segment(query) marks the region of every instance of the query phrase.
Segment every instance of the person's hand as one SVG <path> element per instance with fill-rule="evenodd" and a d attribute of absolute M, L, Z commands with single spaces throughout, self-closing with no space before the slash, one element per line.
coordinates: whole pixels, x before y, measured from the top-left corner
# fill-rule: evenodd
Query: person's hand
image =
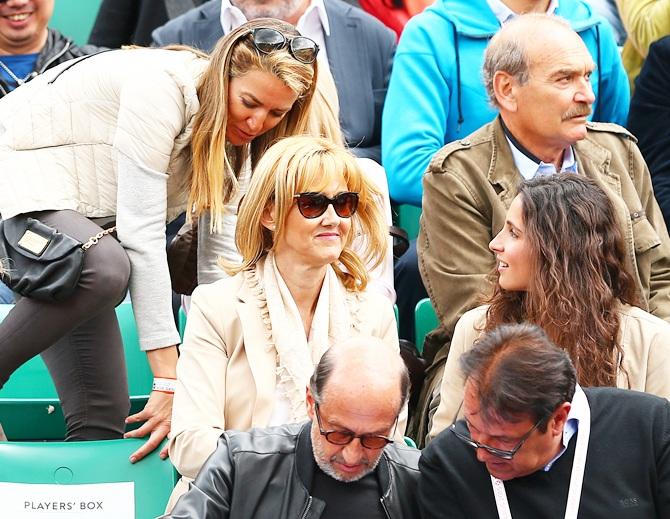
<path fill-rule="evenodd" d="M 142 438 L 149 435 L 149 439 L 137 450 L 130 457 L 130 462 L 135 463 L 157 448 L 170 431 L 173 398 L 173 394 L 156 391 L 152 391 L 148 401 L 143 410 L 126 418 L 125 423 L 130 424 L 144 421 L 145 423 L 137 429 L 124 434 L 124 438 Z M 168 449 L 167 444 L 161 449 L 160 456 L 162 460 L 168 458 Z"/>

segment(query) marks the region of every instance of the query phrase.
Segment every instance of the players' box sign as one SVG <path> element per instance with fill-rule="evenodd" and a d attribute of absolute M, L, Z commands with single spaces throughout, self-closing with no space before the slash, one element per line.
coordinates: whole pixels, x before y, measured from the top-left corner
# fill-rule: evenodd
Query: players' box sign
<path fill-rule="evenodd" d="M 71 485 L 43 484 L 0 483 L 0 516 L 15 519 L 76 519 L 134 519 L 134 482 L 129 482 L 115 483 Z"/>

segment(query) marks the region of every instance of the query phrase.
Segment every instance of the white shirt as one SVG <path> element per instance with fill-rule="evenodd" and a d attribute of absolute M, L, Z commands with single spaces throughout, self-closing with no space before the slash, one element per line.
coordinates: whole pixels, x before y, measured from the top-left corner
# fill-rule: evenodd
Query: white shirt
<path fill-rule="evenodd" d="M 588 403 L 586 399 L 575 399 L 573 395 L 573 400 L 571 408 L 568 415 L 566 423 L 563 430 L 562 447 L 561 451 L 543 468 L 545 472 L 550 470 L 556 460 L 558 460 L 566 450 L 569 443 L 573 436 L 577 433 L 580 420 L 583 420 L 588 410 Z M 577 384 L 575 392 L 575 396 L 579 392 L 584 393 L 581 387 Z"/>
<path fill-rule="evenodd" d="M 488 5 L 500 23 L 501 25 L 520 14 L 513 11 L 500 0 L 487 0 Z M 548 7 L 546 14 L 552 15 L 559 8 L 558 0 L 551 0 Z"/>
<path fill-rule="evenodd" d="M 524 179 L 529 180 L 537 176 L 548 175 L 565 172 L 577 173 L 577 165 L 572 147 L 565 148 L 562 165 L 560 171 L 556 171 L 554 164 L 541 161 L 538 163 L 524 153 L 506 136 L 507 141 L 511 149 L 515 165 Z"/>
<path fill-rule="evenodd" d="M 323 0 L 311 0 L 310 4 L 298 21 L 296 28 L 302 35 L 312 39 L 318 44 L 319 48 L 318 59 L 320 64 L 324 65 L 328 65 L 327 54 L 325 44 L 325 37 L 330 35 L 330 30 L 328 18 Z M 248 21 L 240 9 L 230 3 L 230 0 L 222 0 L 221 11 L 221 24 L 224 35 Z"/>

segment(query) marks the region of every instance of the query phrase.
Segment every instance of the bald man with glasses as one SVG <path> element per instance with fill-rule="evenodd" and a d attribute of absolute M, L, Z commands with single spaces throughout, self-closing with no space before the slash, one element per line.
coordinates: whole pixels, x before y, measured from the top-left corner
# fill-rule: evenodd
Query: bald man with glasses
<path fill-rule="evenodd" d="M 403 438 L 397 428 L 398 416 L 408 399 L 409 377 L 401 356 L 377 338 L 360 336 L 343 344 L 332 347 L 323 355 L 306 389 L 308 422 L 245 432 L 225 432 L 219 440 L 218 447 L 206 463 L 186 494 L 180 498 L 168 518 L 226 519 L 231 518 L 277 519 L 288 518 L 330 519 L 346 517 L 372 519 L 410 519 L 420 517 L 416 498 L 419 452 L 394 441 Z"/>

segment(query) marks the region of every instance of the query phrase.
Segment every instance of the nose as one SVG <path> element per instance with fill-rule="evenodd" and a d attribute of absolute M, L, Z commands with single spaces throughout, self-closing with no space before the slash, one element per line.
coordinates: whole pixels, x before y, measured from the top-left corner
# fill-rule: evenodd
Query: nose
<path fill-rule="evenodd" d="M 575 96 L 575 101 L 586 104 L 591 105 L 595 102 L 595 96 L 590 80 L 583 77 L 581 87 L 576 91 Z"/>
<path fill-rule="evenodd" d="M 348 444 L 343 448 L 341 452 L 344 463 L 348 465 L 355 465 L 361 462 L 364 457 L 364 449 L 361 444 L 359 439 L 355 438 Z"/>
<path fill-rule="evenodd" d="M 477 448 L 476 450 L 476 454 L 477 460 L 483 463 L 487 461 L 489 454 L 485 449 L 481 448 Z"/>
<path fill-rule="evenodd" d="M 502 240 L 501 235 L 503 231 L 502 229 L 491 241 L 489 244 L 489 248 L 492 252 L 496 253 L 498 252 L 502 252 L 503 249 L 502 244 Z"/>
<path fill-rule="evenodd" d="M 267 113 L 263 111 L 256 111 L 251 116 L 247 118 L 247 125 L 250 131 L 250 133 L 257 134 L 261 133 L 265 123 L 267 117 Z"/>
<path fill-rule="evenodd" d="M 341 218 L 337 214 L 332 204 L 329 204 L 326 209 L 322 217 L 322 225 L 333 226 L 339 224 Z"/>

